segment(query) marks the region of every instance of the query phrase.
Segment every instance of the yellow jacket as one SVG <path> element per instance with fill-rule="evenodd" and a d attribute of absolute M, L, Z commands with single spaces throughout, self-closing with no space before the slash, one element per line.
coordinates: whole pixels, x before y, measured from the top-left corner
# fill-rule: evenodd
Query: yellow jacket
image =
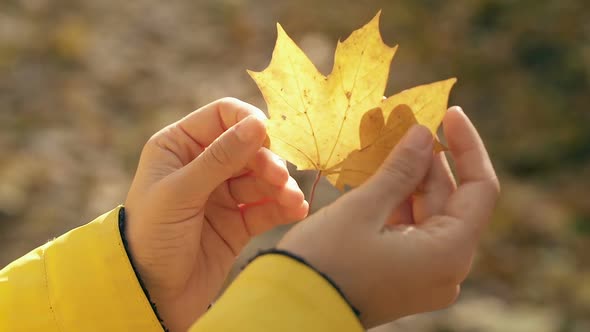
<path fill-rule="evenodd" d="M 80 227 L 36 249 L 5 267 L 0 273 L 0 331 L 45 331 L 49 332 L 84 331 L 127 331 L 162 332 L 162 328 L 136 277 L 118 232 L 118 208 L 85 225 Z M 362 331 L 361 325 L 349 306 L 335 289 L 320 275 L 305 265 L 283 255 L 269 254 L 255 259 L 238 277 L 209 311 L 192 326 L 191 332 L 213 331 Z"/>

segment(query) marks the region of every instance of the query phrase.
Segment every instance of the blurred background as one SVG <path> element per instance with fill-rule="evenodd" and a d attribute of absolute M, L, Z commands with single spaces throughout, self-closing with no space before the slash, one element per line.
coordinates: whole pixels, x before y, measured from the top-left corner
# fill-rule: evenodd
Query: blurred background
<path fill-rule="evenodd" d="M 457 76 L 459 80 L 452 93 L 451 104 L 460 104 L 482 132 L 500 175 L 504 194 L 458 304 L 444 311 L 407 318 L 375 330 L 381 331 L 466 332 L 570 332 L 590 332 L 590 122 L 590 6 L 587 1 L 496 0 L 416 1 L 257 0 L 191 1 L 3 0 L 0 4 L 0 267 L 53 237 L 90 220 L 124 201 L 143 143 L 160 128 L 212 100 L 226 96 L 235 96 L 265 109 L 264 101 L 245 69 L 262 70 L 269 62 L 276 35 L 275 25 L 278 21 L 326 75 L 330 70 L 336 41 L 369 21 L 382 8 L 381 30 L 387 44 L 401 44 L 393 63 L 387 95 L 415 85 Z M 272 245 L 284 230 L 280 229 L 257 238 L 244 256 Z M 338 193 L 322 181 L 314 210 L 336 198 Z M 308 191 L 314 174 L 294 173 L 304 190 Z"/>

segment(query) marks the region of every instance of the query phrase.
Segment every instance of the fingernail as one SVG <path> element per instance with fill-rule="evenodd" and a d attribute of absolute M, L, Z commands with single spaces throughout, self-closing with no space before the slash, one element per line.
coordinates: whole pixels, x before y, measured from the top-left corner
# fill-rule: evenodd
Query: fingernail
<path fill-rule="evenodd" d="M 420 125 L 413 125 L 410 129 L 404 138 L 402 143 L 412 146 L 416 148 L 423 149 L 430 148 L 433 143 L 433 137 L 429 129 L 424 126 Z"/>
<path fill-rule="evenodd" d="M 255 126 L 255 123 L 259 121 L 255 117 L 250 115 L 244 119 L 238 123 L 237 123 L 235 127 L 235 131 L 236 135 L 240 141 L 245 142 L 249 142 L 258 136 L 259 132 Z"/>

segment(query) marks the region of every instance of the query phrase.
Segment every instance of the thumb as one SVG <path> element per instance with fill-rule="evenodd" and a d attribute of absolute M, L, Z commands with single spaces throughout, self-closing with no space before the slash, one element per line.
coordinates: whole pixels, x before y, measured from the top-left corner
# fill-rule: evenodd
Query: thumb
<path fill-rule="evenodd" d="M 207 196 L 222 183 L 244 168 L 262 146 L 266 136 L 266 132 L 264 124 L 260 119 L 252 115 L 250 115 L 227 130 L 221 135 L 198 156 L 181 170 L 178 179 L 180 182 L 180 186 L 190 189 L 189 195 L 193 197 L 194 192 L 198 191 L 198 196 Z"/>
<path fill-rule="evenodd" d="M 380 222 L 389 217 L 392 209 L 398 206 L 414 193 L 416 189 L 423 180 L 431 164 L 432 159 L 433 137 L 429 129 L 421 125 L 413 125 L 408 131 L 402 139 L 395 147 L 374 176 L 362 187 L 360 196 L 372 204 L 376 204 L 380 207 L 386 207 L 377 209 L 387 214 L 380 218 Z"/>

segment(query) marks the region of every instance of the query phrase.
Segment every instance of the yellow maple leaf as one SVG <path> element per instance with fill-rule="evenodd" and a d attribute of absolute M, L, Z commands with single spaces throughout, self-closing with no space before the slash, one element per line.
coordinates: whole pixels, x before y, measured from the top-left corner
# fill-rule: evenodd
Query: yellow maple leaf
<path fill-rule="evenodd" d="M 323 76 L 300 49 L 278 24 L 277 40 L 270 65 L 262 72 L 249 72 L 260 88 L 267 103 L 270 117 L 267 128 L 271 143 L 271 149 L 303 170 L 308 169 L 325 170 L 341 162 L 352 151 L 359 148 L 358 128 L 363 114 L 382 100 L 392 59 L 396 48 L 390 48 L 384 44 L 378 31 L 378 15 L 363 28 L 354 32 L 347 40 L 337 45 L 333 70 L 328 77 Z"/>
<path fill-rule="evenodd" d="M 321 74 L 303 52 L 277 23 L 278 36 L 269 66 L 261 72 L 248 71 L 260 89 L 267 104 L 270 117 L 266 127 L 270 140 L 270 149 L 302 170 L 318 170 L 320 174 L 327 175 L 329 180 L 340 189 L 347 185 L 353 187 L 361 183 L 367 177 L 359 174 L 372 174 L 382 161 L 380 153 L 388 147 L 389 151 L 413 123 L 425 124 L 434 133 L 442 120 L 453 79 L 407 90 L 384 100 L 383 96 L 389 74 L 389 68 L 397 47 L 389 47 L 383 42 L 379 30 L 380 11 L 369 23 L 354 32 L 343 42 L 338 41 L 332 71 L 327 77 Z M 393 121 L 404 104 L 412 112 L 414 121 Z M 384 118 L 388 118 L 388 124 L 384 125 Z"/>
<path fill-rule="evenodd" d="M 356 187 L 361 184 L 376 171 L 396 144 L 400 141 L 407 130 L 413 125 L 418 123 L 427 126 L 434 134 L 444 116 L 450 91 L 457 79 L 452 78 L 447 80 L 420 86 L 403 91 L 383 101 L 379 107 L 371 110 L 364 114 L 359 130 L 359 135 L 361 143 L 361 148 L 350 153 L 340 166 L 330 171 L 326 176 L 338 189 L 343 190 L 345 186 Z M 434 150 L 441 151 L 445 148 L 437 141 Z M 384 116 L 387 116 L 387 123 L 384 123 Z"/>

